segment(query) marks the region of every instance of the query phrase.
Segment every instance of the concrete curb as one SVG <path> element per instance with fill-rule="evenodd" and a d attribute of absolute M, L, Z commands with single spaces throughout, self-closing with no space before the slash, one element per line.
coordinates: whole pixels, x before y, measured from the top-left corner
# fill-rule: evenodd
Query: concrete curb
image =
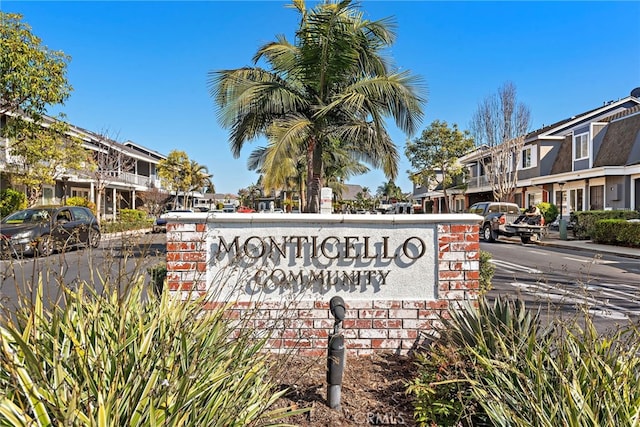
<path fill-rule="evenodd" d="M 635 259 L 640 259 L 640 249 L 600 244 L 594 243 L 590 240 L 561 240 L 554 238 L 548 238 L 531 245 L 547 246 L 557 248 L 596 253 L 609 254 Z M 522 244 L 520 239 L 506 237 L 503 241 L 508 241 L 512 243 Z"/>
<path fill-rule="evenodd" d="M 152 228 L 143 228 L 145 229 L 131 230 L 124 231 L 122 232 L 106 233 L 102 235 L 102 240 L 107 241 L 114 240 L 120 238 L 139 235 L 144 234 L 149 234 L 152 232 Z"/>

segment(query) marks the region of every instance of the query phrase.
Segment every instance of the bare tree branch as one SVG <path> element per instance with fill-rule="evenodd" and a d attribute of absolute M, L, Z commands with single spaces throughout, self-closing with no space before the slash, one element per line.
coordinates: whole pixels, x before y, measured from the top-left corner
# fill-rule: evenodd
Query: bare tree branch
<path fill-rule="evenodd" d="M 499 88 L 497 93 L 484 99 L 478 106 L 471 123 L 471 131 L 478 147 L 487 147 L 487 155 L 483 157 L 482 163 L 495 200 L 504 201 L 512 201 L 517 187 L 517 166 L 520 162 L 526 134 L 528 133 L 530 125 L 530 111 L 527 105 L 517 102 L 517 91 L 514 83 L 508 82 Z"/>
<path fill-rule="evenodd" d="M 96 192 L 96 208 L 99 220 L 101 216 L 101 203 L 106 187 L 117 181 L 121 181 L 123 173 L 128 173 L 134 170 L 135 166 L 135 160 L 125 153 L 126 147 L 122 144 L 115 141 L 115 138 L 109 136 L 109 131 L 104 131 L 100 133 L 100 139 L 94 143 L 97 146 L 93 153 L 93 159 L 95 167 L 90 173 L 94 181 Z"/>

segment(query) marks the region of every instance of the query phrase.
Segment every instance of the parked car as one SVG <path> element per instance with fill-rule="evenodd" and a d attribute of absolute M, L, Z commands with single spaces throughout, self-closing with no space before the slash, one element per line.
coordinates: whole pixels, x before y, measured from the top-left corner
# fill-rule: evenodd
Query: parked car
<path fill-rule="evenodd" d="M 521 209 L 517 204 L 504 202 L 480 202 L 472 205 L 466 212 L 473 213 L 483 217 L 480 226 L 480 235 L 483 240 L 490 242 L 497 240 L 500 235 L 512 235 L 506 231 L 506 225 L 515 222 L 521 214 Z"/>
<path fill-rule="evenodd" d="M 167 218 L 174 214 L 185 213 L 191 213 L 194 211 L 187 209 L 183 209 L 181 210 L 171 210 L 166 212 L 159 217 L 155 219 L 152 228 L 152 232 L 155 233 L 166 232 Z"/>
<path fill-rule="evenodd" d="M 256 212 L 255 209 L 249 207 L 243 206 L 241 206 L 237 208 L 236 212 L 241 213 L 254 213 Z"/>
<path fill-rule="evenodd" d="M 0 221 L 0 252 L 5 256 L 12 255 L 16 256 L 33 255 L 47 256 L 56 251 L 62 251 L 68 248 L 81 246 L 88 247 L 98 247 L 101 239 L 101 234 L 98 222 L 91 210 L 85 207 L 66 206 L 62 207 L 36 207 L 18 211 L 11 214 Z"/>
<path fill-rule="evenodd" d="M 558 214 L 556 218 L 553 222 L 549 223 L 549 229 L 557 231 L 559 231 L 560 214 L 559 216 Z M 567 215 L 564 215 L 566 224 L 566 229 L 568 230 L 572 230 L 573 228 L 574 223 L 571 221 Z"/>

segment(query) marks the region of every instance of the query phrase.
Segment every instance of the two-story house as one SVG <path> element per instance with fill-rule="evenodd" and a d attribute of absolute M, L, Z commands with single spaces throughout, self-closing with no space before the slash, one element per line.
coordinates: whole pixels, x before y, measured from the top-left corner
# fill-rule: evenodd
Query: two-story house
<path fill-rule="evenodd" d="M 134 209 L 143 207 L 144 202 L 140 194 L 153 188 L 162 188 L 156 172 L 157 163 L 167 156 L 130 141 L 120 143 L 95 133 L 70 124 L 67 135 L 81 140 L 84 148 L 90 151 L 97 162 L 101 159 L 108 159 L 96 167 L 83 170 L 67 170 L 55 177 L 55 185 L 43 185 L 40 204 L 61 204 L 69 197 L 83 197 L 97 204 L 98 188 L 103 187 L 99 213 L 102 218 L 115 218 L 119 210 L 125 208 Z M 10 184 L 9 176 L 15 163 L 20 160 L 11 154 L 11 141 L 7 138 L 0 138 L 0 189 L 8 188 Z M 54 121 L 51 117 L 43 117 L 43 125 Z M 7 122 L 4 116 L 0 120 L 0 126 Z"/>
<path fill-rule="evenodd" d="M 523 207 L 542 202 L 550 202 L 563 207 L 563 214 L 576 210 L 612 209 L 638 209 L 640 205 L 640 95 L 639 90 L 634 90 L 631 95 L 617 101 L 608 101 L 602 106 L 541 128 L 526 135 L 517 164 L 513 164 L 513 173 L 517 173 L 517 186 L 514 201 Z M 484 170 L 487 151 L 486 147 L 479 147 L 458 160 L 467 168 L 467 184 L 464 192 L 452 195 L 448 206 L 459 207 L 462 202 L 467 207 L 478 201 L 493 200 L 492 190 Z M 441 192 L 430 192 L 429 197 L 433 200 L 443 197 Z"/>

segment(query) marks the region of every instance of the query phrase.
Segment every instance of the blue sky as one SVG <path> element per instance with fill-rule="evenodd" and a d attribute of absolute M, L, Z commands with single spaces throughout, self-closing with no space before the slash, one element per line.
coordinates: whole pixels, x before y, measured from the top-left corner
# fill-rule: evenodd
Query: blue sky
<path fill-rule="evenodd" d="M 191 2 L 115 1 L 22 1 L 0 0 L 1 11 L 21 13 L 36 35 L 50 48 L 71 55 L 67 78 L 75 89 L 65 105 L 50 112 L 63 111 L 70 123 L 95 132 L 104 133 L 121 142 L 129 139 L 166 155 L 176 148 L 210 169 L 217 192 L 233 193 L 256 182 L 259 177 L 246 169 L 246 159 L 253 148 L 265 144 L 264 140 L 246 144 L 239 159 L 234 159 L 229 151 L 228 132 L 218 125 L 215 108 L 207 88 L 209 71 L 247 66 L 258 47 L 283 33 L 291 40 L 297 25 L 297 13 L 281 1 L 195 1 Z M 370 19 L 395 17 L 397 38 L 389 53 L 396 65 L 421 77 L 429 90 L 422 130 L 437 118 L 467 129 L 477 104 L 509 80 L 517 86 L 519 100 L 529 106 L 532 114 L 532 130 L 628 96 L 632 89 L 640 86 L 640 1 L 575 2 L 470 2 L 394 1 L 360 1 L 361 8 Z M 364 185 L 374 191 L 387 180 L 379 170 L 351 179 L 350 183 Z M 396 183 L 405 191 L 412 190 L 406 171 L 410 167 L 403 154 Z M 388 130 L 402 153 L 407 136 L 391 125 Z"/>

